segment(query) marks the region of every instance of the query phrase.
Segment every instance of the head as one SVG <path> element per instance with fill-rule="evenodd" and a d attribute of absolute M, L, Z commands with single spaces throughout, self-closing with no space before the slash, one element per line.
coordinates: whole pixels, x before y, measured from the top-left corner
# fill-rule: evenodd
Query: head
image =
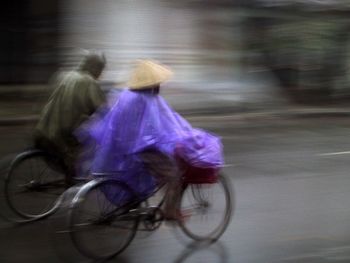
<path fill-rule="evenodd" d="M 137 62 L 136 66 L 132 72 L 128 84 L 130 90 L 136 91 L 140 91 L 155 94 L 159 94 L 159 88 L 161 84 L 169 79 L 172 75 L 172 71 L 165 66 L 153 61 L 149 60 L 141 60 Z"/>
<path fill-rule="evenodd" d="M 90 74 L 93 78 L 98 79 L 102 72 L 106 64 L 106 59 L 103 53 L 94 51 L 89 51 L 84 57 L 82 61 L 79 66 L 79 70 L 84 71 Z"/>
<path fill-rule="evenodd" d="M 141 89 L 130 89 L 136 92 L 145 93 L 156 95 L 159 94 L 160 90 L 160 84 L 155 84 L 155 85 L 144 87 Z"/>

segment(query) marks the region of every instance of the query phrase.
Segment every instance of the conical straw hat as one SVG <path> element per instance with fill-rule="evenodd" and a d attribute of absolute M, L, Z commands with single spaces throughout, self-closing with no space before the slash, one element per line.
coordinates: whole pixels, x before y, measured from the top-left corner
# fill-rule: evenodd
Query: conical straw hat
<path fill-rule="evenodd" d="M 129 80 L 127 84 L 130 89 L 146 89 L 151 86 L 162 83 L 170 78 L 173 74 L 171 70 L 166 67 L 155 62 L 150 60 L 139 60 L 136 66 L 132 72 Z"/>

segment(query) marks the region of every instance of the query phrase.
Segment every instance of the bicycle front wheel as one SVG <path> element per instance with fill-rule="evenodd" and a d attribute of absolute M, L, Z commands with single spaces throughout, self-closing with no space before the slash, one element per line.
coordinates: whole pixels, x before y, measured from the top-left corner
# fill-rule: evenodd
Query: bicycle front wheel
<path fill-rule="evenodd" d="M 130 205 L 133 195 L 131 189 L 124 184 L 115 180 L 103 179 L 95 179 L 83 186 L 73 200 L 69 216 L 71 237 L 75 246 L 80 253 L 90 258 L 98 260 L 110 258 L 122 252 L 130 243 L 134 237 L 137 230 L 138 222 L 138 216 L 133 216 L 129 213 Z"/>
<path fill-rule="evenodd" d="M 40 150 L 31 150 L 17 155 L 11 165 L 5 181 L 4 187 L 5 199 L 9 207 L 14 214 L 18 216 L 24 221 L 38 219 L 48 215 L 54 210 L 57 199 L 66 190 L 65 179 L 65 175 L 61 172 L 53 168 L 50 162 L 54 162 L 54 158 L 45 152 Z"/>
<path fill-rule="evenodd" d="M 228 181 L 225 176 L 219 174 L 218 182 L 213 184 L 190 184 L 185 187 L 183 191 L 180 206 L 180 210 L 183 215 L 183 219 L 179 223 L 180 227 L 187 236 L 196 241 L 216 241 L 225 231 L 230 221 L 233 211 L 233 191 Z"/>

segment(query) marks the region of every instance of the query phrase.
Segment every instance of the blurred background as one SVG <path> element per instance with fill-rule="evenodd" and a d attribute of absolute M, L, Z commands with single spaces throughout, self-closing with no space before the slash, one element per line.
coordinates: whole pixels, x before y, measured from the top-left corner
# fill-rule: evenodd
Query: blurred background
<path fill-rule="evenodd" d="M 105 87 L 122 87 L 132 61 L 139 58 L 151 58 L 162 62 L 172 67 L 176 74 L 168 89 L 163 92 L 175 107 L 189 111 L 203 111 L 218 112 L 218 106 L 225 111 L 257 110 L 271 108 L 277 109 L 288 104 L 319 105 L 344 103 L 350 96 L 349 63 L 349 20 L 350 4 L 346 1 L 257 0 L 253 1 L 213 0 L 173 1 L 158 0 L 136 1 L 129 0 L 109 1 L 58 0 L 38 1 L 16 1 L 5 1 L 1 9 L 2 40 L 0 45 L 0 91 L 3 98 L 38 98 L 53 73 L 59 69 L 67 70 L 75 67 L 80 58 L 82 49 L 96 49 L 104 51 L 108 59 L 108 67 L 102 78 Z M 4 117 L 12 112 L 3 112 Z"/>
<path fill-rule="evenodd" d="M 0 170 L 3 174 L 14 153 L 22 151 L 32 143 L 32 129 L 51 91 L 47 84 L 57 70 L 69 70 L 75 68 L 84 49 L 96 49 L 104 52 L 109 63 L 101 79 L 102 87 L 106 90 L 124 87 L 131 64 L 137 58 L 152 58 L 170 66 L 175 72 L 174 78 L 160 91 L 175 109 L 182 114 L 195 126 L 217 133 L 224 141 L 227 166 L 224 170 L 235 184 L 237 206 L 233 221 L 218 246 L 206 251 L 185 250 L 166 227 L 148 239 L 136 240 L 117 262 L 228 262 L 251 263 L 298 262 L 303 263 L 350 262 L 349 162 L 350 106 L 350 0 L 344 0 L 61 0 L 14 0 L 2 2 L 0 8 L 1 31 L 0 52 L 0 149 Z M 0 220 L 0 258 L 5 262 L 59 262 L 48 240 L 47 233 L 40 223 L 15 228 Z"/>
<path fill-rule="evenodd" d="M 96 49 L 104 51 L 108 59 L 108 67 L 102 78 L 105 87 L 123 87 L 131 61 L 141 58 L 151 58 L 162 62 L 172 67 L 176 73 L 169 89 L 164 91 L 175 107 L 190 110 L 217 112 L 217 106 L 226 111 L 277 108 L 287 103 L 309 105 L 315 104 L 320 105 L 345 102 L 350 96 L 349 63 L 349 20 L 350 4 L 346 1 L 257 0 L 253 1 L 214 0 L 171 1 L 159 0 L 135 1 L 94 1 L 72 0 L 24 1 L 5 1 L 1 10 L 2 39 L 0 49 L 0 91 L 3 98 L 11 97 L 32 99 L 38 97 L 54 72 L 59 69 L 67 70 L 76 67 L 82 49 Z M 4 112 L 5 117 L 12 112 Z M 172 86 L 177 90 L 170 92 Z"/>

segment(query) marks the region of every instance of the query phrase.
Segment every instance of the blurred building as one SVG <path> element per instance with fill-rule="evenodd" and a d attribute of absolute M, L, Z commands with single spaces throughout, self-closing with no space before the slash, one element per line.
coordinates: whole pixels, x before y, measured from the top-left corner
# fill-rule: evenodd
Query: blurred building
<path fill-rule="evenodd" d="M 238 63 L 236 52 L 239 48 L 239 30 L 236 26 L 238 17 L 234 13 L 234 9 L 203 1 L 168 1 L 156 0 L 134 1 L 121 0 L 117 1 L 91 1 L 76 0 L 72 1 L 64 1 L 63 9 L 64 41 L 60 43 L 62 52 L 64 66 L 69 68 L 75 66 L 77 60 L 74 56 L 77 48 L 95 48 L 103 50 L 108 58 L 108 67 L 104 75 L 105 79 L 118 81 L 125 78 L 123 72 L 127 71 L 132 61 L 141 58 L 153 58 L 169 65 L 175 69 L 177 81 L 183 80 L 188 82 L 221 80 L 226 81 L 231 81 L 235 72 L 235 67 Z"/>
<path fill-rule="evenodd" d="M 350 5 L 348 1 L 336 0 L 195 0 L 188 1 L 150 0 L 135 1 L 125 0 L 88 1 L 83 0 L 13 0 L 2 3 L 1 13 L 0 72 L 0 83 L 46 83 L 53 72 L 60 67 L 68 71 L 78 64 L 81 49 L 98 49 L 104 51 L 108 60 L 108 66 L 103 76 L 103 80 L 122 82 L 126 79 L 131 62 L 140 58 L 153 58 L 173 67 L 176 73 L 176 81 L 199 87 L 202 90 L 211 90 L 214 83 L 217 94 L 220 89 L 225 99 L 230 95 L 255 94 L 258 98 L 267 92 L 259 87 L 260 80 L 242 87 L 243 78 L 252 78 L 247 73 L 250 69 L 268 72 L 276 81 L 284 93 L 294 100 L 302 100 L 306 101 L 350 96 L 350 51 L 348 32 L 350 28 Z"/>
<path fill-rule="evenodd" d="M 295 0 L 257 0 L 247 1 L 245 8 L 247 16 L 242 26 L 244 45 L 251 63 L 259 64 L 272 72 L 287 95 L 295 101 L 304 102 L 317 102 L 350 97 L 350 80 L 349 76 L 350 60 L 350 36 L 349 32 L 350 26 L 350 1 L 332 0 L 319 0 L 315 1 Z"/>
<path fill-rule="evenodd" d="M 8 1 L 6 0 L 1 2 L 0 14 L 1 28 L 0 55 L 0 84 L 7 84 L 34 83 L 46 82 L 49 76 L 57 69 L 58 61 L 58 54 L 57 43 L 59 35 L 59 0 L 49 0 L 43 1 L 27 0 L 14 0 Z"/>

